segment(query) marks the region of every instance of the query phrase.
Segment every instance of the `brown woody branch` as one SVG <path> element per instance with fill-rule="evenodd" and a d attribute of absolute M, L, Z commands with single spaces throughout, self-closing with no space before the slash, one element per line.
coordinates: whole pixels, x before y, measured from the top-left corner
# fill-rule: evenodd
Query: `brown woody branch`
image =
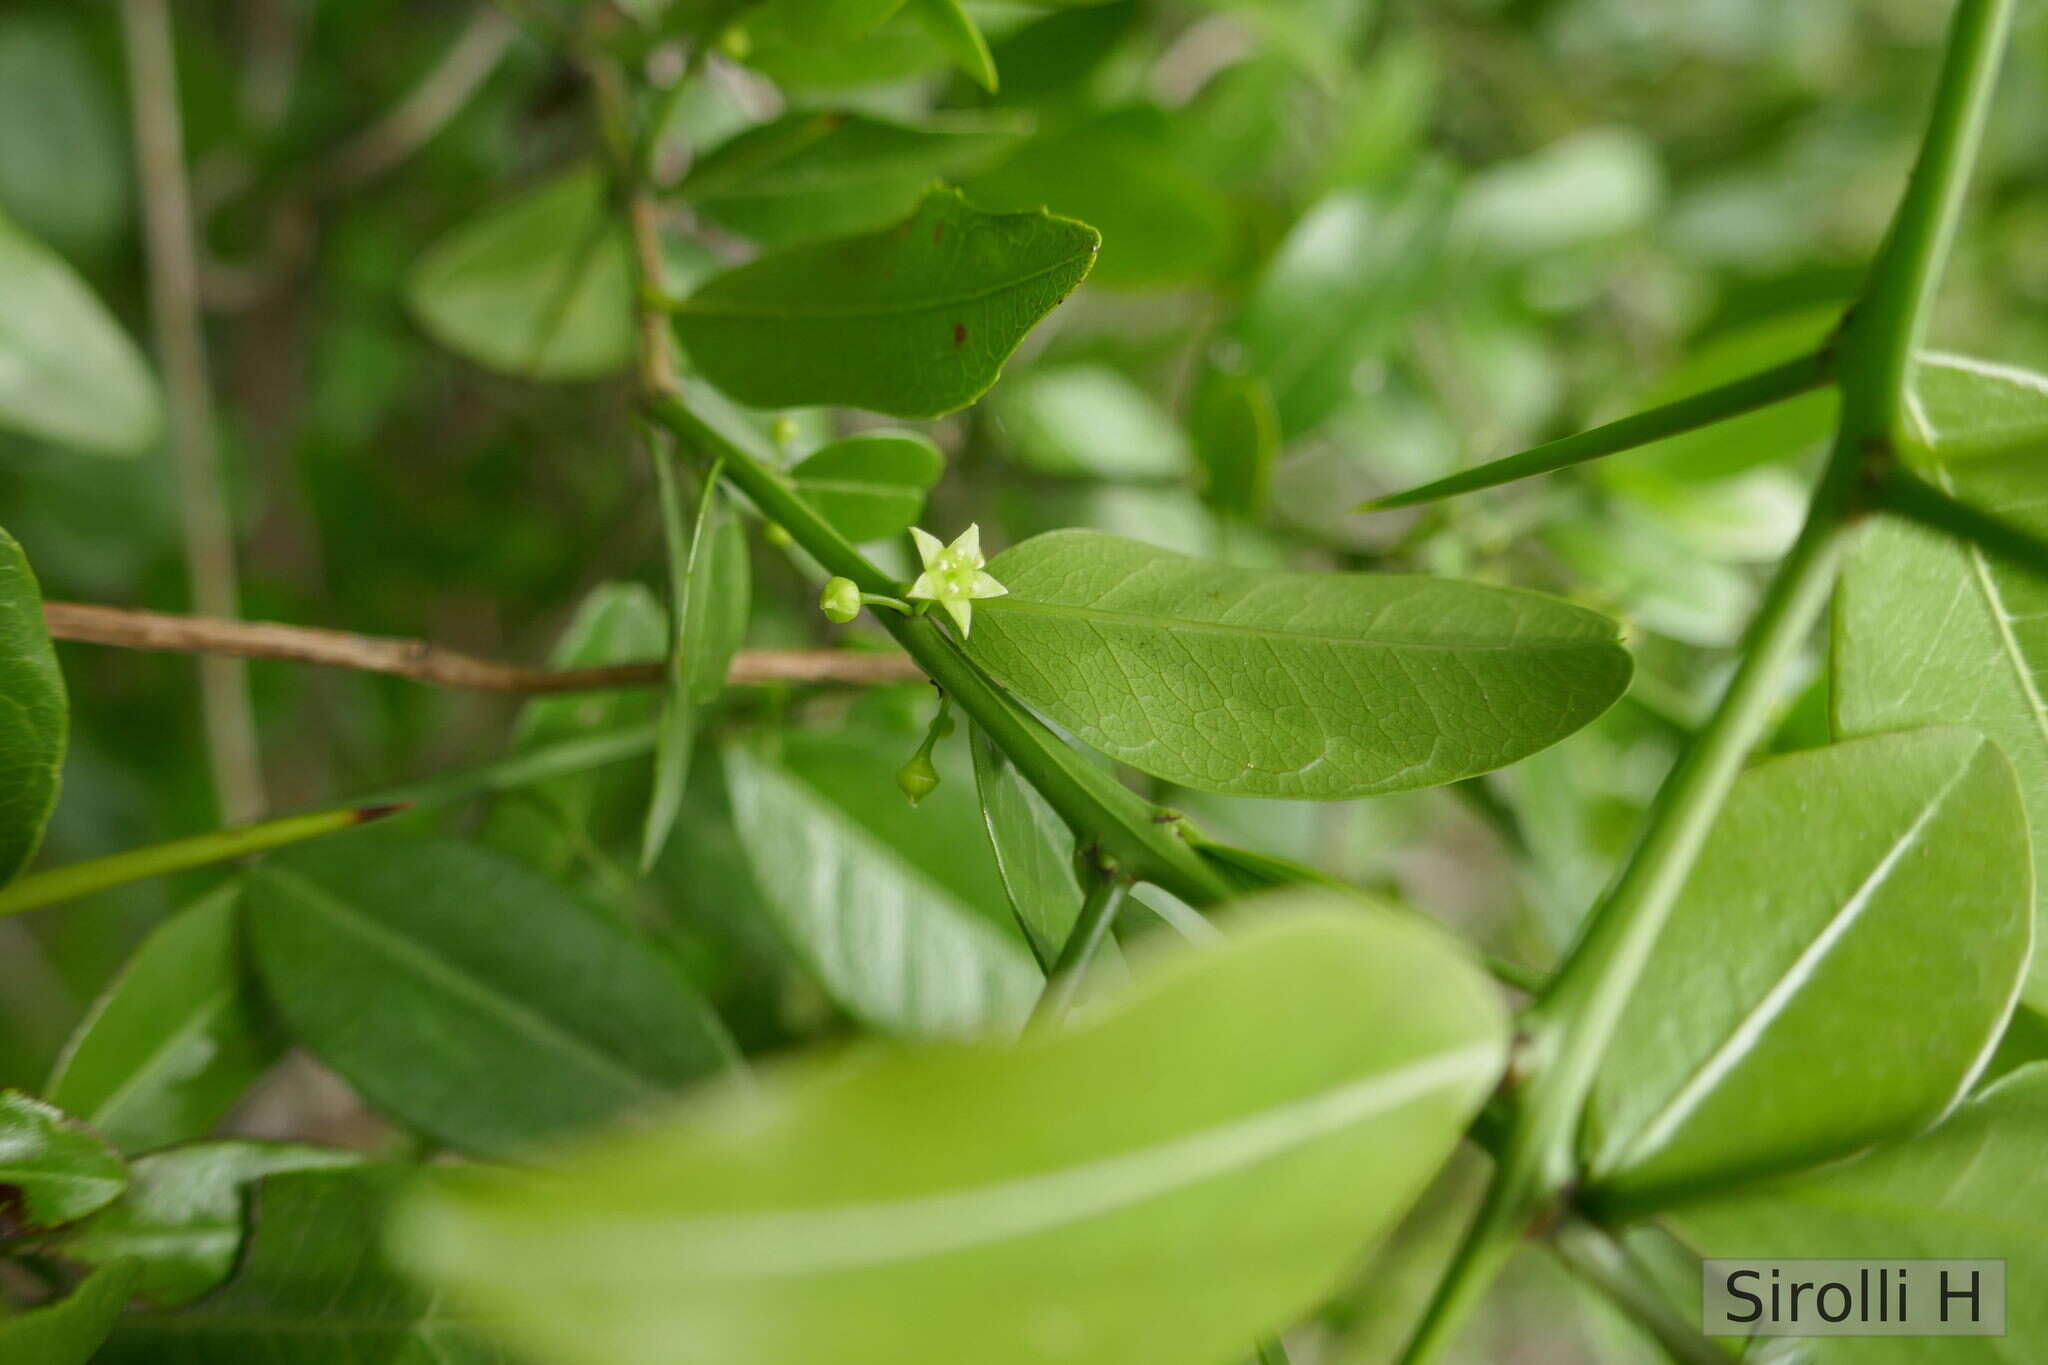
<path fill-rule="evenodd" d="M 266 622 L 250 622 L 49 600 L 44 605 L 45 622 L 53 638 L 129 649 L 273 659 L 393 675 L 428 684 L 484 692 L 531 694 L 652 687 L 665 681 L 665 664 L 653 661 L 570 669 L 533 668 L 480 658 L 421 641 Z M 833 650 L 750 650 L 735 656 L 727 681 L 737 684 L 812 683 L 860 686 L 915 681 L 924 676 L 911 660 L 902 655 Z"/>

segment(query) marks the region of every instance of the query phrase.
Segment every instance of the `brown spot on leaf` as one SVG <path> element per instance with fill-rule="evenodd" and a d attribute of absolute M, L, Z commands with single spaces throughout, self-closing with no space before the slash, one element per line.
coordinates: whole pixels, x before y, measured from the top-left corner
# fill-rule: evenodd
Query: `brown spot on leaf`
<path fill-rule="evenodd" d="M 952 327 L 952 335 L 953 343 L 956 348 L 964 344 L 967 337 L 967 331 L 963 323 L 955 322 Z"/>

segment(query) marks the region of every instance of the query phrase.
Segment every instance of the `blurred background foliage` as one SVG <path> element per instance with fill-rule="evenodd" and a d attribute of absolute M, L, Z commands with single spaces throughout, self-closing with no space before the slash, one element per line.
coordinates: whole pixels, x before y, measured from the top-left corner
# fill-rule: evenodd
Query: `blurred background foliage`
<path fill-rule="evenodd" d="M 905 16 L 851 46 L 796 42 L 773 5 L 726 15 L 709 62 L 668 104 L 660 153 L 673 286 L 763 246 L 891 222 L 937 177 L 989 208 L 1046 206 L 1098 226 L 1105 243 L 1091 282 L 1034 334 L 984 403 L 925 428 L 950 457 L 927 525 L 979 523 L 991 548 L 1079 524 L 1244 563 L 1421 571 L 1547 588 L 1627 619 L 1640 676 L 1626 703 L 1552 751 L 1460 788 L 1328 806 L 1157 792 L 1230 840 L 1304 861 L 1428 909 L 1517 961 L 1546 963 L 1610 873 L 1681 736 L 1717 687 L 1765 566 L 1790 538 L 1832 401 L 1818 394 L 1595 466 L 1414 513 L 1356 514 L 1358 501 L 1791 356 L 1826 337 L 1894 201 L 1923 109 L 1943 7 L 1905 0 L 1122 0 L 1078 9 L 969 5 L 991 38 L 1002 90 L 983 93 Z M 607 236 L 587 90 L 555 48 L 510 24 L 477 92 L 398 165 L 366 163 L 360 137 L 464 41 L 486 46 L 492 13 L 426 0 L 214 0 L 177 6 L 177 53 L 246 616 L 427 639 L 508 659 L 646 658 L 660 651 L 660 528 L 647 465 L 633 453 L 623 245 Z M 846 1027 L 765 926 L 710 762 L 651 881 L 628 875 L 644 764 L 427 817 L 534 860 L 662 936 L 751 1050 Z M 0 15 L 0 212 L 66 258 L 138 340 L 148 324 L 122 47 L 112 7 L 13 0 Z M 514 703 L 338 672 L 257 663 L 252 679 L 275 808 L 339 801 L 556 734 L 647 718 L 646 697 Z M 75 735 L 44 862 L 66 862 L 214 826 L 189 659 L 63 646 Z M 184 609 L 175 482 L 164 454 L 106 460 L 0 435 L 0 519 L 23 543 L 49 598 Z M 1934 342 L 2048 369 L 2047 13 L 2027 6 Z M 0 1085 L 39 1086 L 61 1041 L 142 932 L 209 878 L 148 883 L 0 928 Z M 916 743 L 929 693 L 736 690 L 716 724 L 783 720 L 820 776 L 897 837 L 886 775 Z M 1523 1360 L 1635 1359 L 1604 1316 L 1562 1323 L 1548 1266 L 1499 1313 Z M 755 536 L 751 645 L 822 643 L 809 567 Z M 303 1065 L 257 1099 L 240 1126 L 378 1140 L 347 1100 Z M 960 741 L 923 820 L 959 829 L 947 886 L 1002 919 Z M 1398 1333 L 1381 1300 L 1330 1311 L 1327 1358 L 1367 1360 Z M 1457 1175 L 1370 1279 L 1401 1284 L 1400 1255 L 1445 1238 Z M 1777 736 L 1782 749 L 1826 740 L 1820 660 Z M 772 428 L 793 457 L 858 419 L 807 412 Z M 632 57 L 673 81 L 683 64 L 657 24 Z M 560 0 L 505 7 L 541 29 L 574 17 Z M 527 346 L 537 307 L 553 329 Z"/>

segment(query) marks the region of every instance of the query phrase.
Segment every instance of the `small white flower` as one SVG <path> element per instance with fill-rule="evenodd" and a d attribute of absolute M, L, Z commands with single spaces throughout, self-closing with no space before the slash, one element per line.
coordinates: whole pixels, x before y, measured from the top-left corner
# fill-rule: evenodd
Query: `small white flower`
<path fill-rule="evenodd" d="M 949 546 L 942 545 L 937 538 L 917 527 L 910 530 L 925 569 L 906 594 L 911 598 L 935 601 L 946 610 L 966 637 L 971 630 L 972 600 L 1005 596 L 1007 589 L 983 569 L 986 562 L 980 547 L 978 524 L 971 525 Z"/>

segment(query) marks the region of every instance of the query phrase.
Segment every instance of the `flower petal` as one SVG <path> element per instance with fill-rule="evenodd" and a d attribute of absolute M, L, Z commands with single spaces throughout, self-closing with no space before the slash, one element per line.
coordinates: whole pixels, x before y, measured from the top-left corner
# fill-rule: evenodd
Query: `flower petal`
<path fill-rule="evenodd" d="M 935 557 L 943 551 L 944 545 L 934 536 L 920 528 L 912 527 L 910 533 L 925 568 L 929 569 L 932 565 Z"/>
<path fill-rule="evenodd" d="M 942 600 L 941 604 L 958 626 L 963 637 L 968 636 L 971 630 L 972 606 L 970 600 L 950 599 Z"/>
<path fill-rule="evenodd" d="M 952 544 L 951 549 L 977 568 L 986 563 L 981 550 L 978 522 L 970 525 Z"/>
<path fill-rule="evenodd" d="M 992 576 L 984 571 L 976 571 L 973 577 L 969 596 L 976 599 L 996 597 L 1007 595 L 1008 589 Z"/>
<path fill-rule="evenodd" d="M 915 599 L 935 599 L 941 597 L 941 592 L 933 582 L 931 573 L 919 575 L 905 596 Z"/>

